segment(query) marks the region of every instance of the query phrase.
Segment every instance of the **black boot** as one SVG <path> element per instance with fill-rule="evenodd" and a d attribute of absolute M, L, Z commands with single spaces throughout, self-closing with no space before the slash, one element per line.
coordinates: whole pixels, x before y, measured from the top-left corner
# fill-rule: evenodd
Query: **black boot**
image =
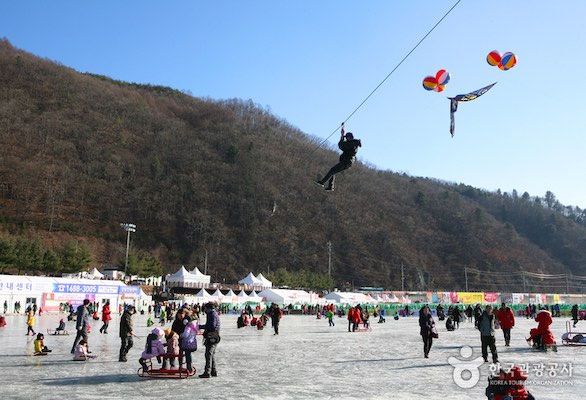
<path fill-rule="evenodd" d="M 217 377 L 217 372 L 216 370 L 212 370 L 211 372 L 211 376 L 213 377 Z"/>

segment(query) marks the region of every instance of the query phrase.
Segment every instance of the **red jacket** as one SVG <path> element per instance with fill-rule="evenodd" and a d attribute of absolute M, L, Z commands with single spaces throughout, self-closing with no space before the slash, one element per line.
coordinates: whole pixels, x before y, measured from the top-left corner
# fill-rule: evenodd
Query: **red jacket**
<path fill-rule="evenodd" d="M 497 314 L 497 317 L 500 323 L 501 327 L 502 328 L 506 329 L 510 329 L 514 327 L 515 323 L 514 312 L 509 308 L 507 312 L 505 309 L 501 308 Z"/>
<path fill-rule="evenodd" d="M 537 314 L 534 321 L 538 322 L 537 333 L 539 334 L 543 334 L 549 332 L 549 327 L 552 323 L 553 321 L 551 315 L 548 311 L 544 310 L 540 310 Z"/>
<path fill-rule="evenodd" d="M 105 322 L 111 320 L 110 311 L 110 307 L 107 305 L 105 305 L 102 310 L 102 321 Z"/>

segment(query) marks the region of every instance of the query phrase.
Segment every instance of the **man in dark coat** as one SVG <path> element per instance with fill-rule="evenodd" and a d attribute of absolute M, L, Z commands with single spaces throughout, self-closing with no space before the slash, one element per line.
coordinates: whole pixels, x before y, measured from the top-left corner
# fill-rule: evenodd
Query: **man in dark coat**
<path fill-rule="evenodd" d="M 279 306 L 275 303 L 273 303 L 271 307 L 270 315 L 271 317 L 272 325 L 274 329 L 274 335 L 278 335 L 279 333 L 279 325 L 281 317 L 281 310 Z"/>
<path fill-rule="evenodd" d="M 354 162 L 358 147 L 361 147 L 361 141 L 358 139 L 354 139 L 352 132 L 344 133 L 344 129 L 342 126 L 341 137 L 338 146 L 342 152 L 339 158 L 339 163 L 332 167 L 328 173 L 320 180 L 315 181 L 315 183 L 323 187 L 327 181 L 328 185 L 324 190 L 333 191 L 334 187 L 335 174 L 343 171 L 351 167 L 353 162 Z"/>
<path fill-rule="evenodd" d="M 478 321 L 477 329 L 481 332 L 481 346 L 482 356 L 485 362 L 489 361 L 488 360 L 488 348 L 490 348 L 493 363 L 498 363 L 498 357 L 495 342 L 495 321 L 495 317 L 492 311 L 492 306 L 487 305 L 484 312 L 481 315 Z"/>
<path fill-rule="evenodd" d="M 129 350 L 133 347 L 133 322 L 132 317 L 136 312 L 135 307 L 131 305 L 128 305 L 121 316 L 120 325 L 119 335 L 121 339 L 121 346 L 119 356 L 119 362 L 127 362 L 127 354 Z"/>
<path fill-rule="evenodd" d="M 429 353 L 433 343 L 433 339 L 435 330 L 435 321 L 434 321 L 430 311 L 429 306 L 425 305 L 420 311 L 419 319 L 420 333 L 422 337 L 424 348 L 424 357 L 429 359 Z"/>
<path fill-rule="evenodd" d="M 75 348 L 79 342 L 82 338 L 88 344 L 88 334 L 89 318 L 89 313 L 88 306 L 90 302 L 87 298 L 83 302 L 83 304 L 77 307 L 76 316 L 76 327 L 77 333 L 71 351 L 73 355 L 75 351 Z"/>
<path fill-rule="evenodd" d="M 199 375 L 199 378 L 209 378 L 210 376 L 215 377 L 217 376 L 215 357 L 215 353 L 217 345 L 220 341 L 220 320 L 216 309 L 216 304 L 211 302 L 204 305 L 204 311 L 206 314 L 206 323 L 204 327 L 204 334 L 203 332 L 205 351 L 205 358 L 206 362 L 204 372 L 203 374 Z"/>

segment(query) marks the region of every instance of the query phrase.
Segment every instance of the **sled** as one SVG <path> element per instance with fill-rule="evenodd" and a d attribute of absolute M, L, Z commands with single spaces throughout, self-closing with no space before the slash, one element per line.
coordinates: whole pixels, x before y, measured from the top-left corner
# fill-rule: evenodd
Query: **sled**
<path fill-rule="evenodd" d="M 63 336 L 69 335 L 69 332 L 66 330 L 59 330 L 47 329 L 47 334 L 50 335 L 65 335 Z"/>
<path fill-rule="evenodd" d="M 570 346 L 586 346 L 586 333 L 578 332 L 573 332 L 571 328 L 572 328 L 570 321 L 566 321 L 566 332 L 562 336 L 562 344 Z M 584 340 L 585 341 L 581 341 L 581 339 Z"/>
<path fill-rule="evenodd" d="M 355 332 L 367 332 L 372 331 L 372 328 L 368 327 L 358 327 L 360 328 L 356 328 Z"/>
<path fill-rule="evenodd" d="M 144 360 L 147 367 L 146 371 L 143 367 L 138 369 L 137 374 L 139 377 L 146 378 L 178 379 L 185 379 L 196 374 L 196 370 L 188 371 L 180 357 L 174 356 L 160 356 L 163 358 L 179 358 L 180 365 L 179 369 L 173 369 L 153 368 L 151 359 Z"/>

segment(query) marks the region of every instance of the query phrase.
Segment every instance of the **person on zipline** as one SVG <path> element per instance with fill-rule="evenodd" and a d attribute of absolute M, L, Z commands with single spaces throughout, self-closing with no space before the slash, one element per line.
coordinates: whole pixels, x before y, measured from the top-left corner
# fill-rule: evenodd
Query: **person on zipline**
<path fill-rule="evenodd" d="M 342 123 L 341 136 L 338 146 L 342 152 L 339 158 L 339 163 L 332 167 L 326 175 L 320 180 L 316 180 L 315 183 L 323 187 L 327 181 L 328 185 L 324 190 L 330 191 L 334 191 L 334 186 L 335 174 L 343 171 L 351 167 L 353 162 L 354 162 L 358 147 L 361 147 L 361 141 L 358 139 L 354 139 L 354 136 L 351 132 L 345 133 L 343 124 Z"/>

